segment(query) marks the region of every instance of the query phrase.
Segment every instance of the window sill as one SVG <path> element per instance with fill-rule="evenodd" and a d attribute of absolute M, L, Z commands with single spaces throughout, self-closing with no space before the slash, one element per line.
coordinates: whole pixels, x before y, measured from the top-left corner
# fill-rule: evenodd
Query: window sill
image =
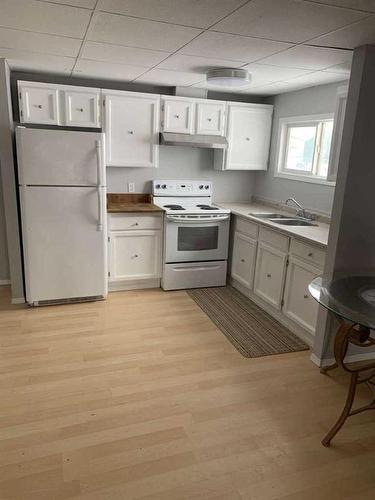
<path fill-rule="evenodd" d="M 316 177 L 308 176 L 293 174 L 289 174 L 278 172 L 276 172 L 273 177 L 303 182 L 318 184 L 324 185 L 332 187 L 335 187 L 336 183 L 335 181 L 330 181 Z"/>

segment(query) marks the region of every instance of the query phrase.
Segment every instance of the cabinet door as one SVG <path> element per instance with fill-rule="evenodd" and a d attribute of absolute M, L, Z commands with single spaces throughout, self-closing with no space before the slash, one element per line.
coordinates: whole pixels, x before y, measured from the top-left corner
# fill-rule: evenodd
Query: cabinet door
<path fill-rule="evenodd" d="M 283 310 L 284 314 L 314 335 L 316 324 L 318 309 L 318 304 L 311 296 L 308 290 L 308 286 L 315 277 L 319 275 L 322 271 L 292 256 L 289 262 L 284 297 L 284 303 Z"/>
<path fill-rule="evenodd" d="M 123 167 L 158 167 L 159 96 L 124 92 L 105 94 L 105 122 L 107 165 Z"/>
<path fill-rule="evenodd" d="M 176 99 L 173 98 L 169 99 L 163 99 L 163 130 L 166 132 L 182 133 L 191 134 L 194 132 L 194 121 L 193 123 L 194 115 L 194 109 L 195 103 L 187 99 Z"/>
<path fill-rule="evenodd" d="M 58 87 L 46 84 L 22 85 L 19 89 L 20 119 L 21 123 L 28 123 L 51 124 L 58 125 L 60 121 L 59 118 L 59 104 Z"/>
<path fill-rule="evenodd" d="M 254 288 L 255 294 L 276 308 L 281 310 L 286 264 L 287 258 L 287 254 L 262 242 L 259 242 L 258 247 Z"/>
<path fill-rule="evenodd" d="M 83 89 L 71 88 L 73 89 L 63 91 L 65 100 L 65 125 L 70 126 L 93 127 L 97 128 L 101 126 L 100 121 L 99 104 L 100 90 L 93 90 L 82 88 Z"/>
<path fill-rule="evenodd" d="M 257 242 L 251 238 L 236 231 L 234 235 L 233 247 L 231 271 L 231 276 L 247 288 L 252 289 L 256 254 L 256 246 Z"/>
<path fill-rule="evenodd" d="M 224 135 L 225 111 L 225 103 L 211 102 L 207 102 L 201 102 L 197 103 L 196 114 L 196 134 L 217 135 Z"/>
<path fill-rule="evenodd" d="M 161 232 L 154 230 L 141 230 L 137 231 L 121 231 L 111 232 L 110 237 L 110 281 L 118 281 L 159 278 L 161 274 Z"/>
<path fill-rule="evenodd" d="M 225 169 L 240 170 L 266 170 L 268 161 L 272 116 L 272 106 L 262 107 L 252 107 L 248 105 L 229 104 L 227 129 L 228 149 L 226 156 Z"/>

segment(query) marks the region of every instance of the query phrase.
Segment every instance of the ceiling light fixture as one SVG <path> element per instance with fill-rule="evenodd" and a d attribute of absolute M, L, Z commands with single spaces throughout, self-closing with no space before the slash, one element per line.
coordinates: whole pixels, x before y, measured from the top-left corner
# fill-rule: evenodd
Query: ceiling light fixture
<path fill-rule="evenodd" d="M 244 69 L 228 68 L 214 68 L 207 71 L 206 76 L 207 83 L 214 86 L 235 87 L 241 87 L 249 85 L 251 81 L 251 76 L 249 72 Z"/>

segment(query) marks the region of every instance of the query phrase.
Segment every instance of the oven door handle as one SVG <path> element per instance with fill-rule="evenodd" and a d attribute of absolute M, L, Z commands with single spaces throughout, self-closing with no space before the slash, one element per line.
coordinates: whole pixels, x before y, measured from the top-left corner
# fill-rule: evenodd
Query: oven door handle
<path fill-rule="evenodd" d="M 208 218 L 186 218 L 188 217 L 181 218 L 174 216 L 168 215 L 166 216 L 167 220 L 172 222 L 179 223 L 199 224 L 220 222 L 225 221 L 229 219 L 230 215 L 229 214 L 227 215 L 218 217 Z"/>

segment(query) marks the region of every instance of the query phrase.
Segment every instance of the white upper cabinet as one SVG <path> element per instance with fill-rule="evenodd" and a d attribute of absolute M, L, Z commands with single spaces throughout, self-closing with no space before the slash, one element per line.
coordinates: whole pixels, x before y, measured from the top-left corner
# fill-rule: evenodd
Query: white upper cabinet
<path fill-rule="evenodd" d="M 88 88 L 72 87 L 71 89 L 67 88 L 63 92 L 65 108 L 65 124 L 68 126 L 93 127 L 97 128 L 101 126 L 100 123 L 100 89 L 92 89 Z"/>
<path fill-rule="evenodd" d="M 171 98 L 163 98 L 163 102 L 162 106 L 163 112 L 163 120 L 162 127 L 165 132 L 181 133 L 190 134 L 194 133 L 194 118 L 195 104 L 194 102 L 184 98 L 173 97 Z"/>
<path fill-rule="evenodd" d="M 21 123 L 35 123 L 56 125 L 60 125 L 59 106 L 59 94 L 57 86 L 50 85 L 42 83 L 28 82 L 19 82 L 18 92 L 19 98 L 20 120 Z"/>
<path fill-rule="evenodd" d="M 266 170 L 268 165 L 271 131 L 273 107 L 269 105 L 248 104 L 238 103 L 229 103 L 226 127 L 226 136 L 228 140 L 228 149 L 224 151 L 215 151 L 215 168 L 221 170 Z"/>
<path fill-rule="evenodd" d="M 224 135 L 225 123 L 225 103 L 218 101 L 208 101 L 204 102 L 198 102 L 196 109 L 196 134 L 217 135 L 221 136 Z"/>
<path fill-rule="evenodd" d="M 45 124 L 65 126 L 99 128 L 101 127 L 100 112 L 100 101 L 101 89 L 52 84 L 34 82 L 18 81 L 18 88 L 20 115 L 20 123 L 26 123 Z"/>
<path fill-rule="evenodd" d="M 105 112 L 104 129 L 106 137 L 106 144 L 107 166 L 130 167 L 158 167 L 158 144 L 160 99 L 158 95 L 129 92 L 103 91 Z"/>

